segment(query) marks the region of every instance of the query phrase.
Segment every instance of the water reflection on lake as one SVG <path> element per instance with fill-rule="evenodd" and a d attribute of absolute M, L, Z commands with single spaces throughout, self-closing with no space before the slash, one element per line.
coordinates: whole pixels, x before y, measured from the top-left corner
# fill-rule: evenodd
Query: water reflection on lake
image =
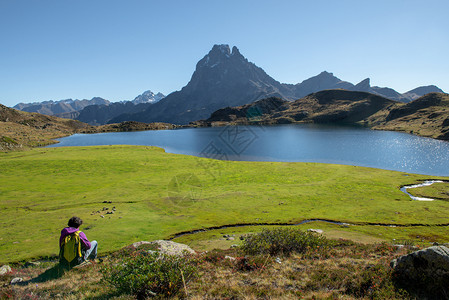
<path fill-rule="evenodd" d="M 77 134 L 60 139 L 60 143 L 48 147 L 127 144 L 132 145 L 149 145 L 163 147 L 167 152 L 230 160 L 266 161 L 314 162 L 355 165 L 439 176 L 449 176 L 449 142 L 425 138 L 397 132 L 381 131 L 376 131 L 358 127 L 316 125 L 312 124 L 295 125 L 261 126 L 237 126 L 206 128 L 193 128 L 173 130 L 109 133 L 89 134 Z"/>

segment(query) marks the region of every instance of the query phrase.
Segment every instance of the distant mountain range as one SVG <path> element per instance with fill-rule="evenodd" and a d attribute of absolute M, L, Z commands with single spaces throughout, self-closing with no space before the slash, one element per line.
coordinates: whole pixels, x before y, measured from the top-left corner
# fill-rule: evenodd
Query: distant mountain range
<path fill-rule="evenodd" d="M 68 113 L 81 110 L 85 107 L 91 105 L 107 105 L 111 102 L 99 97 L 95 97 L 90 100 L 85 99 L 83 100 L 78 100 L 68 99 L 56 101 L 49 101 L 29 103 L 20 103 L 14 106 L 13 108 L 23 111 L 30 112 L 36 112 L 42 114 L 50 115 L 54 115 Z"/>
<path fill-rule="evenodd" d="M 243 105 L 268 97 L 278 97 L 288 101 L 292 101 L 323 90 L 334 89 L 367 92 L 396 101 L 409 102 L 431 92 L 444 92 L 434 85 L 417 88 L 403 94 L 399 93 L 393 89 L 386 87 L 371 86 L 369 77 L 356 85 L 342 80 L 330 73 L 325 71 L 298 84 L 286 84 L 278 82 L 267 74 L 264 70 L 247 60 L 236 47 L 231 48 L 227 45 L 214 45 L 211 51 L 199 61 L 189 83 L 179 91 L 174 92 L 165 97 L 159 94 L 155 95 L 149 91 L 137 97 L 131 102 L 139 105 L 131 105 L 127 102 L 97 104 L 85 107 L 81 110 L 60 112 L 58 116 L 73 118 L 94 125 L 127 121 L 152 122 L 164 122 L 176 124 L 184 124 L 209 117 L 211 113 L 221 108 Z M 159 97 L 158 101 L 146 100 Z M 14 108 L 21 109 L 19 105 Z"/>
<path fill-rule="evenodd" d="M 118 102 L 111 102 L 99 97 L 95 97 L 90 100 L 74 100 L 70 99 L 55 101 L 49 101 L 29 103 L 20 103 L 14 106 L 13 108 L 23 111 L 30 112 L 35 112 L 48 115 L 53 115 L 59 117 L 73 119 L 88 123 L 91 125 L 99 125 L 106 124 L 112 118 L 124 113 L 131 113 L 138 112 L 145 109 L 151 104 L 158 102 L 166 96 L 161 93 L 154 94 L 152 91 L 148 90 L 134 98 L 134 100 L 126 100 Z"/>

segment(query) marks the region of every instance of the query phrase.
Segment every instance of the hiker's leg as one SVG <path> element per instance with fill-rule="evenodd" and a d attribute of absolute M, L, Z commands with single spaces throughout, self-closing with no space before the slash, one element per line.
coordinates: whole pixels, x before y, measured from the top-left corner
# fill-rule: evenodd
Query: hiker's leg
<path fill-rule="evenodd" d="M 84 259 L 87 260 L 89 258 L 93 258 L 94 260 L 97 256 L 97 252 L 98 244 L 96 240 L 92 241 L 91 242 L 91 248 L 87 250 L 84 256 Z"/>

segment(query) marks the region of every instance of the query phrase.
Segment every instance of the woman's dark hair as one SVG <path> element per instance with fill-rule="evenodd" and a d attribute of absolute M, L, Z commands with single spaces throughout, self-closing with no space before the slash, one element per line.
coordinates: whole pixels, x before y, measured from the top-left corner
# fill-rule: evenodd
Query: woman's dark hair
<path fill-rule="evenodd" d="M 73 217 L 69 219 L 68 224 L 69 227 L 79 228 L 82 223 L 83 223 L 82 219 L 81 219 L 78 217 L 73 216 Z"/>

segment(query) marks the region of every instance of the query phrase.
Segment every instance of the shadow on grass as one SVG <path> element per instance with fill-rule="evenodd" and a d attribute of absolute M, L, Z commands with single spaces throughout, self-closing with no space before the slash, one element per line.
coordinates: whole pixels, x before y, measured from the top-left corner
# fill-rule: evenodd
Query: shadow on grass
<path fill-rule="evenodd" d="M 67 270 L 67 269 L 62 267 L 58 264 L 56 264 L 56 265 L 46 271 L 35 278 L 25 281 L 19 283 L 19 285 L 26 285 L 30 283 L 41 283 L 61 278 Z"/>

